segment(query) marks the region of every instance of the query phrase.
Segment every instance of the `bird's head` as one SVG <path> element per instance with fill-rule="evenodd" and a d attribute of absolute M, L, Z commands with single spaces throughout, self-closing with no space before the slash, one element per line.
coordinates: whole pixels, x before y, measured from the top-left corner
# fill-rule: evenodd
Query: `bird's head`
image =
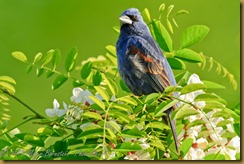
<path fill-rule="evenodd" d="M 120 22 L 121 22 L 121 26 L 123 25 L 127 25 L 125 24 L 130 25 L 134 23 L 134 22 L 138 22 L 143 21 L 142 17 L 138 9 L 134 8 L 129 8 L 131 9 L 128 9 L 121 14 L 119 18 Z"/>
<path fill-rule="evenodd" d="M 141 14 L 138 9 L 134 8 L 130 8 L 130 9 L 125 10 L 120 16 L 119 18 L 121 26 L 121 31 L 122 33 L 131 34 L 138 34 L 145 33 L 145 31 L 148 31 L 148 28 L 145 22 L 144 22 L 142 17 Z"/>

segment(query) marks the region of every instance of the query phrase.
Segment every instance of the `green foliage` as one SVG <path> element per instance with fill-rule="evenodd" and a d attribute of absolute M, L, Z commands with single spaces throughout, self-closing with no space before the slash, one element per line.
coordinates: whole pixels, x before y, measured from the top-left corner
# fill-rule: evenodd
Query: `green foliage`
<path fill-rule="evenodd" d="M 70 103 L 65 104 L 61 107 L 56 105 L 52 111 L 52 117 L 48 118 L 40 115 L 19 99 L 14 98 L 32 112 L 35 116 L 26 116 L 25 120 L 16 127 L 33 120 L 40 125 L 34 134 L 27 132 L 20 132 L 13 134 L 13 129 L 9 129 L 6 121 L 2 121 L 0 125 L 4 139 L 0 139 L 0 149 L 7 151 L 0 159 L 7 160 L 75 160 L 126 159 L 132 154 L 144 156 L 148 158 L 161 160 L 166 158 L 175 159 L 185 159 L 190 151 L 197 143 L 192 137 L 188 137 L 188 130 L 201 127 L 196 140 L 203 137 L 208 144 L 203 151 L 207 151 L 220 144 L 210 138 L 218 133 L 215 127 L 221 127 L 226 131 L 220 136 L 229 140 L 236 136 L 240 136 L 240 105 L 233 110 L 227 108 L 227 103 L 219 96 L 210 92 L 210 89 L 224 89 L 223 85 L 208 81 L 188 84 L 189 78 L 192 74 L 186 71 L 186 62 L 205 65 L 207 57 L 189 48 L 203 39 L 209 33 L 209 28 L 203 25 L 193 25 L 184 30 L 181 36 L 179 49 L 174 49 L 173 42 L 171 35 L 174 31 L 173 26 L 178 27 L 175 17 L 182 14 L 188 14 L 187 10 L 180 10 L 173 13 L 174 5 L 167 6 L 163 3 L 159 8 L 159 19 L 152 19 L 148 9 L 144 9 L 142 14 L 150 29 L 152 34 L 155 38 L 164 52 L 172 68 L 180 71 L 176 78 L 178 86 L 168 86 L 163 93 L 154 93 L 139 97 L 132 95 L 120 77 L 117 69 L 116 48 L 112 45 L 105 46 L 106 54 L 89 58 L 76 66 L 78 53 L 74 46 L 66 56 L 64 67 L 64 73 L 57 70 L 61 60 L 62 54 L 58 49 L 48 51 L 44 56 L 40 51 L 35 56 L 33 61 L 29 61 L 23 52 L 12 52 L 13 57 L 27 65 L 26 74 L 36 69 L 36 76 L 39 77 L 45 74 L 47 78 L 54 78 L 52 85 L 53 90 L 60 88 L 68 80 L 73 80 L 73 87 L 79 87 L 79 93 L 72 95 Z M 6 76 L 0 76 L 0 102 L 3 106 L 9 99 L 6 95 L 13 98 L 15 81 L 11 78 Z M 165 111 L 172 107 L 176 107 L 172 114 L 172 119 L 176 120 L 178 135 L 184 134 L 179 140 L 181 146 L 179 154 L 176 152 L 170 127 L 164 119 Z M 229 77 L 234 87 L 236 87 L 232 73 L 211 58 L 210 69 L 216 64 L 219 72 L 223 71 L 225 76 Z M 204 159 L 230 159 L 229 156 L 219 151 L 205 156 Z M 235 133 L 229 131 L 227 126 L 233 126 Z M 79 77 L 73 76 L 73 71 L 79 71 Z M 216 125 L 212 125 L 219 119 L 221 120 Z M 175 92 L 178 92 L 180 96 L 176 96 Z M 192 121 L 191 118 L 200 118 Z M 118 28 L 113 29 L 119 33 Z"/>

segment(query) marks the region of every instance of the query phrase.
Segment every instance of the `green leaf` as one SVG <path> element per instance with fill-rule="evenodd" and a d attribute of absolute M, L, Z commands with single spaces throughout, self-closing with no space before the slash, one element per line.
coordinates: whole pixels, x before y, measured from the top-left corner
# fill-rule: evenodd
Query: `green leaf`
<path fill-rule="evenodd" d="M 9 99 L 7 96 L 1 93 L 0 94 L 0 99 L 5 100 L 3 101 L 8 101 Z M 0 121 L 0 123 L 1 123 L 1 122 Z M 1 126 L 1 125 L 0 124 L 0 126 Z"/>
<path fill-rule="evenodd" d="M 4 81 L 9 83 L 16 84 L 15 80 L 12 78 L 8 76 L 0 76 L 0 81 Z"/>
<path fill-rule="evenodd" d="M 204 157 L 204 160 L 226 160 L 224 155 L 222 153 L 221 155 L 219 151 L 218 153 L 214 154 L 209 154 Z"/>
<path fill-rule="evenodd" d="M 219 123 L 215 126 L 219 127 L 222 127 L 227 125 L 228 124 L 232 124 L 233 122 L 229 120 L 225 120 L 218 122 Z"/>
<path fill-rule="evenodd" d="M 52 61 L 53 69 L 55 70 L 60 61 L 61 57 L 61 54 L 59 49 L 55 49 L 53 54 Z"/>
<path fill-rule="evenodd" d="M 127 87 L 122 79 L 120 79 L 120 85 L 122 90 L 129 93 L 131 92 L 128 87 Z"/>
<path fill-rule="evenodd" d="M 198 83 L 192 83 L 194 84 L 189 84 L 183 87 L 181 91 L 181 95 L 189 93 L 195 91 L 199 90 L 203 90 L 207 88 L 206 87 L 204 84 Z"/>
<path fill-rule="evenodd" d="M 50 70 L 46 70 L 46 78 L 47 78 L 51 77 L 54 73 L 54 71 Z"/>
<path fill-rule="evenodd" d="M 92 68 L 92 62 L 88 62 L 86 63 L 85 63 L 81 69 L 80 74 L 83 79 L 85 79 L 90 75 Z"/>
<path fill-rule="evenodd" d="M 117 96 L 118 90 L 118 88 L 115 82 L 104 74 L 102 74 L 102 76 L 108 86 L 110 90 L 114 96 Z"/>
<path fill-rule="evenodd" d="M 189 108 L 185 107 L 187 108 L 182 108 L 179 110 L 178 111 L 175 115 L 174 119 L 178 120 L 176 119 L 182 119 L 189 116 L 198 114 L 200 113 L 196 110 L 191 108 Z"/>
<path fill-rule="evenodd" d="M 105 48 L 109 54 L 115 57 L 117 56 L 116 53 L 116 48 L 112 45 L 107 45 Z"/>
<path fill-rule="evenodd" d="M 101 95 L 103 99 L 107 102 L 109 101 L 109 95 L 104 88 L 102 88 L 98 86 L 94 86 L 95 90 Z"/>
<path fill-rule="evenodd" d="M 106 128 L 106 132 L 107 131 L 109 135 L 106 135 L 106 138 L 112 142 L 116 142 L 116 136 L 112 130 L 108 128 Z"/>
<path fill-rule="evenodd" d="M 167 110 L 173 106 L 178 103 L 178 100 L 166 100 L 162 102 L 156 107 L 154 114 L 155 114 L 155 118 L 157 116 L 161 116 L 162 113 Z"/>
<path fill-rule="evenodd" d="M 214 82 L 203 80 L 202 81 L 207 88 L 210 89 L 225 89 L 225 87 L 221 85 Z"/>
<path fill-rule="evenodd" d="M 198 134 L 198 138 L 202 138 L 201 137 L 205 138 L 209 136 L 212 132 L 208 130 L 206 131 L 202 131 Z"/>
<path fill-rule="evenodd" d="M 157 138 L 151 142 L 150 141 L 150 145 L 160 149 L 160 150 L 165 151 L 165 149 L 164 145 L 163 145 L 161 140 Z"/>
<path fill-rule="evenodd" d="M 51 61 L 53 56 L 54 50 L 52 49 L 53 50 L 49 50 L 44 58 L 42 62 L 42 66 L 46 65 L 47 64 Z"/>
<path fill-rule="evenodd" d="M 117 99 L 119 100 L 132 105 L 137 106 L 137 102 L 129 96 L 125 96 Z"/>
<path fill-rule="evenodd" d="M 76 62 L 78 54 L 76 47 L 73 47 L 69 52 L 66 58 L 65 63 L 65 68 L 67 72 L 71 72 L 75 67 Z"/>
<path fill-rule="evenodd" d="M 173 43 L 171 38 L 168 32 L 165 27 L 164 27 L 160 21 L 161 20 L 153 20 L 152 23 L 153 29 L 156 39 L 159 44 L 159 45 L 163 50 L 167 52 L 171 52 L 173 49 Z"/>
<path fill-rule="evenodd" d="M 112 65 L 116 66 L 117 66 L 117 58 L 113 56 L 109 53 L 106 53 L 105 56 L 108 60 L 109 61 L 113 62 L 112 63 Z M 114 66 L 110 67 L 112 68 Z"/>
<path fill-rule="evenodd" d="M 112 149 L 116 152 L 124 152 L 137 151 L 142 150 L 142 148 L 139 144 L 132 142 L 124 142 L 124 143 L 117 145 L 116 148 Z"/>
<path fill-rule="evenodd" d="M 30 73 L 33 67 L 32 63 L 31 65 L 30 63 L 26 68 L 26 72 L 27 74 Z"/>
<path fill-rule="evenodd" d="M 151 21 L 151 19 L 149 10 L 146 8 L 141 12 L 143 17 L 143 18 L 146 23 L 152 22 Z"/>
<path fill-rule="evenodd" d="M 179 27 L 175 19 L 173 18 L 172 17 L 172 21 L 177 28 Z"/>
<path fill-rule="evenodd" d="M 83 85 L 84 83 L 82 81 L 78 80 L 74 80 L 73 83 L 73 87 L 79 87 Z"/>
<path fill-rule="evenodd" d="M 212 118 L 218 117 L 222 117 L 227 119 L 231 117 L 232 116 L 228 113 L 224 111 L 219 111 L 215 112 L 212 116 Z"/>
<path fill-rule="evenodd" d="M 125 112 L 120 111 L 110 110 L 109 113 L 109 115 L 113 116 L 113 118 L 117 118 L 117 121 L 119 119 L 124 122 L 128 123 L 132 120 L 128 117 L 128 114 L 123 113 Z"/>
<path fill-rule="evenodd" d="M 160 121 L 156 121 L 154 122 L 150 122 L 146 125 L 146 129 L 149 128 L 154 128 L 162 130 L 168 129 L 166 130 L 170 129 L 169 126 Z"/>
<path fill-rule="evenodd" d="M 119 125 L 114 121 L 111 120 L 107 122 L 111 127 L 119 133 L 121 133 L 121 129 Z"/>
<path fill-rule="evenodd" d="M 42 57 L 44 55 L 40 52 L 36 54 L 33 61 L 33 64 L 37 63 Z"/>
<path fill-rule="evenodd" d="M 174 7 L 174 5 L 170 5 L 168 8 L 166 17 L 168 17 L 170 14 Z"/>
<path fill-rule="evenodd" d="M 47 127 L 39 127 L 41 128 L 37 129 L 37 134 L 42 135 L 49 135 L 53 133 L 53 130 Z"/>
<path fill-rule="evenodd" d="M 233 123 L 234 130 L 236 134 L 240 137 L 240 124 L 239 123 L 235 123 L 234 125 Z"/>
<path fill-rule="evenodd" d="M 196 53 L 197 52 L 190 50 L 192 49 L 188 49 L 184 48 L 186 49 L 177 50 L 175 53 L 174 57 L 177 58 L 184 60 L 188 62 L 196 63 L 200 62 L 204 61 L 203 60 L 200 54 Z"/>
<path fill-rule="evenodd" d="M 2 149 L 7 146 L 11 146 L 12 144 L 9 142 L 5 140 L 1 139 L 0 140 L 0 150 L 3 151 Z"/>
<path fill-rule="evenodd" d="M 176 16 L 177 15 L 186 14 L 190 13 L 186 10 L 180 10 L 174 15 Z"/>
<path fill-rule="evenodd" d="M 18 60 L 23 62 L 27 62 L 27 58 L 24 53 L 23 53 L 19 51 L 15 51 L 17 52 L 13 52 L 12 55 L 12 56 Z"/>
<path fill-rule="evenodd" d="M 65 141 L 56 141 L 54 145 L 53 146 L 55 152 L 57 153 L 66 152 L 68 147 L 67 142 L 68 141 L 63 140 Z"/>
<path fill-rule="evenodd" d="M 30 144 L 34 146 L 44 147 L 44 141 L 40 139 L 40 137 L 35 136 L 31 134 L 26 134 L 24 137 L 24 141 L 25 141 Z"/>
<path fill-rule="evenodd" d="M 120 32 L 120 27 L 118 26 L 114 26 L 113 29 L 115 32 L 119 34 Z"/>
<path fill-rule="evenodd" d="M 99 86 L 102 80 L 102 76 L 100 72 L 98 71 L 96 71 L 93 75 L 92 81 L 94 85 L 95 86 Z"/>
<path fill-rule="evenodd" d="M 114 104 L 110 107 L 115 108 L 123 111 L 132 112 L 134 111 L 132 109 L 129 105 L 125 104 L 120 104 L 112 103 Z"/>
<path fill-rule="evenodd" d="M 196 126 L 205 124 L 206 123 L 202 120 L 196 120 L 194 121 L 189 123 L 186 128 L 188 129 L 189 128 Z"/>
<path fill-rule="evenodd" d="M 216 155 L 217 154 L 209 154 L 205 156 L 204 159 L 205 160 L 214 160 Z"/>
<path fill-rule="evenodd" d="M 67 143 L 69 146 L 73 145 L 77 145 L 83 143 L 84 143 L 82 139 L 77 139 L 76 137 L 74 138 L 67 139 Z"/>
<path fill-rule="evenodd" d="M 60 75 L 58 76 L 57 76 L 55 80 L 53 82 L 52 86 L 52 90 L 54 90 L 58 88 L 66 82 L 68 78 L 66 76 Z"/>
<path fill-rule="evenodd" d="M 102 120 L 102 118 L 98 113 L 92 112 L 86 112 L 82 114 L 82 118 L 83 117 L 93 118 L 97 120 Z"/>
<path fill-rule="evenodd" d="M 159 11 L 160 13 L 164 11 L 165 7 L 165 3 L 162 3 L 159 7 Z"/>
<path fill-rule="evenodd" d="M 183 158 L 187 153 L 191 147 L 193 143 L 193 138 L 187 138 L 187 139 L 183 141 L 180 147 L 180 153 Z"/>
<path fill-rule="evenodd" d="M 36 74 L 39 78 L 44 72 L 44 68 L 42 67 L 38 68 L 36 70 Z"/>
<path fill-rule="evenodd" d="M 9 93 L 14 94 L 15 92 L 15 88 L 10 84 L 6 82 L 2 81 L 0 81 L 0 88 L 2 88 L 6 89 Z"/>
<path fill-rule="evenodd" d="M 105 110 L 105 105 L 101 100 L 94 96 L 89 96 L 90 99 L 102 109 Z"/>
<path fill-rule="evenodd" d="M 194 100 L 195 102 L 200 101 L 216 101 L 220 99 L 217 95 L 210 93 L 206 93 L 204 94 L 200 94 L 196 96 Z"/>
<path fill-rule="evenodd" d="M 146 103 L 150 101 L 150 100 L 154 100 L 158 98 L 160 94 L 158 93 L 152 93 L 148 95 L 147 94 L 145 101 L 144 102 Z"/>
<path fill-rule="evenodd" d="M 180 47 L 183 48 L 189 47 L 197 43 L 203 39 L 208 33 L 209 32 L 209 28 L 207 26 L 201 25 L 195 25 L 191 26 L 184 30 L 180 38 Z"/>
<path fill-rule="evenodd" d="M 121 136 L 127 138 L 142 138 L 146 136 L 146 133 L 142 131 L 138 130 L 136 127 L 132 129 L 127 129 L 123 131 L 122 130 Z"/>
<path fill-rule="evenodd" d="M 214 109 L 222 109 L 226 107 L 221 103 L 217 101 L 212 101 L 210 102 L 209 102 L 205 105 L 203 109 L 206 111 L 210 111 Z"/>
<path fill-rule="evenodd" d="M 178 80 L 178 86 L 183 86 L 187 85 L 190 75 L 191 77 L 191 72 L 190 74 L 187 70 L 186 72 L 182 72 L 182 73 L 176 75 L 175 78 L 177 82 Z"/>
<path fill-rule="evenodd" d="M 97 138 L 102 136 L 103 134 L 103 129 L 102 128 L 98 128 L 96 129 L 92 129 L 81 132 L 79 136 L 76 138 Z"/>
<path fill-rule="evenodd" d="M 185 70 L 186 66 L 184 62 L 182 60 L 175 58 L 167 58 L 167 60 L 169 63 L 172 69 L 177 70 Z"/>

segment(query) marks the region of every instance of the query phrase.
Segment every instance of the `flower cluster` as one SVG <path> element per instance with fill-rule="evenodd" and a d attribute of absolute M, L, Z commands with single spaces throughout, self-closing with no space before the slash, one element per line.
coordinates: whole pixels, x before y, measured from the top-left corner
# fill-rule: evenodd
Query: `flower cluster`
<path fill-rule="evenodd" d="M 193 144 L 184 158 L 186 160 L 201 160 L 208 155 L 212 154 L 216 154 L 218 153 L 228 157 L 229 159 L 234 160 L 236 159 L 236 153 L 240 153 L 240 139 L 235 133 L 233 127 L 233 118 L 224 119 L 223 117 L 212 117 L 216 112 L 222 109 L 213 109 L 209 112 L 205 112 L 201 110 L 206 104 L 204 101 L 194 102 L 195 97 L 201 94 L 205 93 L 202 89 L 194 92 L 180 96 L 180 99 L 187 101 L 192 104 L 196 106 L 195 110 L 198 111 L 198 114 L 186 117 L 184 119 L 188 122 L 193 122 L 199 120 L 205 121 L 200 125 L 193 126 L 188 128 L 186 124 L 185 126 L 177 138 L 181 141 L 183 141 L 187 138 L 193 138 Z M 193 74 L 189 79 L 188 84 L 198 83 L 202 83 L 197 74 Z M 225 125 L 225 127 L 220 126 L 220 122 L 228 119 L 228 124 Z M 224 134 L 231 134 L 235 136 L 231 138 L 224 137 L 223 138 Z"/>
<path fill-rule="evenodd" d="M 88 97 L 93 95 L 88 89 L 84 90 L 80 88 L 74 88 L 72 92 L 73 95 L 71 96 L 70 101 L 71 99 L 71 104 L 69 105 L 63 102 L 63 108 L 64 109 L 60 108 L 60 105 L 56 99 L 54 99 L 53 104 L 53 108 L 50 108 L 46 109 L 46 115 L 50 117 L 51 118 L 59 117 L 63 117 L 63 119 L 62 124 L 65 125 L 69 126 L 71 128 L 76 129 L 79 124 L 77 123 L 81 123 L 82 120 L 81 115 L 85 109 L 95 103 Z M 80 125 L 80 129 L 85 129 L 83 128 L 89 125 L 86 123 Z M 97 93 L 96 97 L 102 100 L 101 96 L 98 94 Z"/>
<path fill-rule="evenodd" d="M 212 117 L 215 113 L 221 110 L 217 108 L 206 111 L 202 109 L 206 106 L 206 101 L 199 101 L 195 102 L 194 99 L 198 96 L 206 93 L 202 90 L 198 90 L 179 96 L 180 102 L 179 101 L 181 107 L 187 103 L 192 104 L 188 106 L 197 112 L 197 114 L 191 115 L 186 117 L 182 120 L 184 127 L 181 131 L 178 136 L 179 143 L 182 144 L 186 139 L 190 138 L 193 140 L 192 144 L 187 153 L 183 158 L 185 160 L 200 160 L 205 159 L 208 155 L 217 154 L 221 154 L 232 160 L 236 160 L 236 154 L 240 152 L 240 138 L 235 133 L 233 127 L 233 118 L 225 118 L 220 116 L 216 117 Z M 93 112 L 102 116 L 110 123 L 117 124 L 119 129 L 126 130 L 127 127 L 120 124 L 118 120 L 103 113 L 101 115 L 101 111 L 90 108 L 95 102 L 89 96 L 94 96 L 88 89 L 84 90 L 80 88 L 73 88 L 70 106 L 63 102 L 63 108 L 60 108 L 58 101 L 54 98 L 53 104 L 53 108 L 46 109 L 46 114 L 51 118 L 61 118 L 60 124 L 75 130 L 79 128 L 82 132 L 92 127 L 96 127 L 97 121 L 83 121 L 82 115 L 87 111 Z M 141 150 L 127 152 L 124 156 L 124 159 L 129 160 L 153 160 L 154 158 L 150 156 L 149 150 L 154 148 L 150 144 L 149 138 L 130 138 L 122 137 L 123 142 L 135 143 L 141 145 Z M 110 144 L 100 144 L 104 149 L 102 157 L 104 159 L 112 159 L 116 157 L 116 144 L 110 141 Z M 192 74 L 188 80 L 188 84 L 203 83 L 196 74 Z M 170 150 L 166 150 L 163 156 L 166 158 L 170 158 Z M 116 135 L 116 130 L 108 124 L 106 124 L 106 128 L 110 129 Z M 143 131 L 143 127 L 139 122 L 136 126 L 138 130 Z M 103 100 L 102 96 L 96 93 L 95 97 L 100 100 Z M 228 124 L 221 126 L 221 122 L 225 121 L 228 120 Z M 199 122 L 191 126 L 188 123 Z M 226 134 L 233 134 L 232 137 L 226 136 Z M 111 97 L 110 101 L 114 101 L 115 97 Z"/>

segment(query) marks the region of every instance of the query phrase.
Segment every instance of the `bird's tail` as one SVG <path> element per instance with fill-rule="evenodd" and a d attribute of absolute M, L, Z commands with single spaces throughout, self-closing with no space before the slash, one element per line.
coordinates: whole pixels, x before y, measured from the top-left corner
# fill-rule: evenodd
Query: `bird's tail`
<path fill-rule="evenodd" d="M 167 118 L 171 128 L 174 141 L 177 153 L 179 153 L 179 147 L 177 135 L 176 130 L 176 124 L 175 120 L 173 120 L 171 119 L 171 115 L 174 110 L 174 108 L 172 107 L 166 111 Z"/>

